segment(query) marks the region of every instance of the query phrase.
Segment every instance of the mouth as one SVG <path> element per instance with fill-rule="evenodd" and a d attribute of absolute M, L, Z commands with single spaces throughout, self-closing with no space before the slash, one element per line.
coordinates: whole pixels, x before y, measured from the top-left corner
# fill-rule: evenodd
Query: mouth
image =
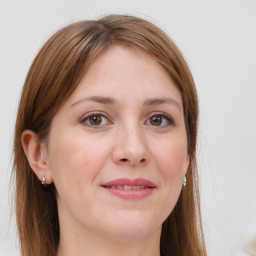
<path fill-rule="evenodd" d="M 151 187 L 143 186 L 135 186 L 125 185 L 121 186 L 123 185 L 111 186 L 104 186 L 104 185 L 102 186 L 108 188 L 112 189 L 116 189 L 127 190 L 136 190 L 148 188 L 152 188 Z"/>
<path fill-rule="evenodd" d="M 101 187 L 105 189 L 108 192 L 113 195 L 123 199 L 141 199 L 151 195 L 156 188 L 156 185 L 150 181 L 142 178 L 136 179 L 128 179 L 124 178 L 126 179 L 118 179 L 102 184 Z"/>

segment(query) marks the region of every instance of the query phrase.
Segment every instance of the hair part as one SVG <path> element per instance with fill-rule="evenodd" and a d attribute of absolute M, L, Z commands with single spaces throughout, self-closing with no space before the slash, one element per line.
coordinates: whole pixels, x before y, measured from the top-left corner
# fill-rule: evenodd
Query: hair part
<path fill-rule="evenodd" d="M 192 76 L 186 63 L 181 53 L 171 39 L 159 28 L 147 21 L 132 16 L 120 15 L 110 15 L 97 20 L 90 20 L 78 22 L 67 26 L 55 33 L 44 45 L 33 62 L 27 75 L 20 100 L 15 130 L 14 147 L 14 173 L 16 180 L 16 216 L 22 256 L 38 255 L 45 256 L 56 256 L 59 242 L 59 229 L 57 205 L 54 185 L 50 185 L 47 189 L 43 188 L 28 163 L 21 144 L 21 136 L 23 131 L 29 129 L 37 133 L 39 141 L 47 141 L 52 119 L 57 112 L 75 90 L 89 66 L 100 53 L 112 45 L 121 44 L 139 49 L 146 53 L 163 66 L 179 90 L 182 96 L 190 162 L 189 169 L 187 173 L 187 185 L 182 191 L 175 208 L 163 224 L 160 247 L 161 255 L 192 256 L 205 256 L 206 252 L 202 227 L 195 151 L 196 153 L 198 107 L 196 90 Z"/>

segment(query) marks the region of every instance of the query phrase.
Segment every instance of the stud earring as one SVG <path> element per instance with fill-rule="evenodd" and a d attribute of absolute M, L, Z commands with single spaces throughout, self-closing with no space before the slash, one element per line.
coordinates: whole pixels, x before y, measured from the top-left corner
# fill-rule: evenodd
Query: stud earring
<path fill-rule="evenodd" d="M 185 188 L 186 185 L 186 181 L 187 183 L 186 178 L 186 174 L 185 176 L 184 174 L 182 183 Z"/>
<path fill-rule="evenodd" d="M 46 187 L 46 179 L 43 175 L 42 179 L 41 184 Z"/>

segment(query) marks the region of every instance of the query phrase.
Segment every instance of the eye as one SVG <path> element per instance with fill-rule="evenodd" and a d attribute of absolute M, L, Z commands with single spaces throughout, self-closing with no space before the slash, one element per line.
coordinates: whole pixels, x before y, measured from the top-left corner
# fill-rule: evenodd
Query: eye
<path fill-rule="evenodd" d="M 174 125 L 174 123 L 173 119 L 165 114 L 161 113 L 158 114 L 158 113 L 151 116 L 150 117 L 146 122 L 147 124 L 155 126 L 164 127 L 171 126 L 169 125 Z"/>
<path fill-rule="evenodd" d="M 89 114 L 88 114 L 82 118 L 81 123 L 87 126 L 96 126 L 100 127 L 102 126 L 111 124 L 111 123 L 107 117 L 102 114 L 98 113 L 91 113 Z"/>

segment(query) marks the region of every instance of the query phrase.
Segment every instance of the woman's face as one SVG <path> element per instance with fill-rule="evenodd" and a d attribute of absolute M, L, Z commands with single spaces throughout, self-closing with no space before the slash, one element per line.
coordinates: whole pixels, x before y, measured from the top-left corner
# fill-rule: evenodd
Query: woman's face
<path fill-rule="evenodd" d="M 187 140 L 183 115 L 182 99 L 180 93 L 164 69 L 150 57 L 138 50 L 122 46 L 112 46 L 97 57 L 86 73 L 75 91 L 53 118 L 46 154 L 47 169 L 56 187 L 61 231 L 73 233 L 86 232 L 100 236 L 106 236 L 121 240 L 144 238 L 153 234 L 161 234 L 161 225 L 174 208 L 182 187 L 182 178 L 188 169 L 189 159 L 187 153 Z"/>

